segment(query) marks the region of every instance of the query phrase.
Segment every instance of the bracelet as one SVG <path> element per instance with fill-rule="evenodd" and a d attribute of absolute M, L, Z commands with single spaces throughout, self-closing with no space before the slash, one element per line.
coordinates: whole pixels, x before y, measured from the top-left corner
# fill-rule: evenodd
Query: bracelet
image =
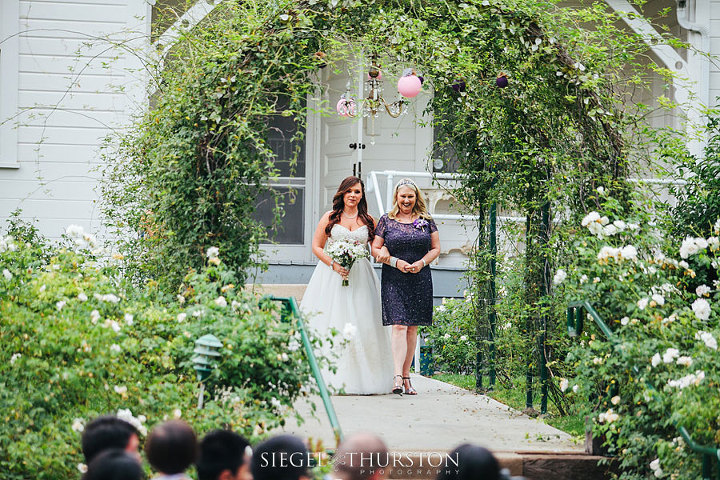
<path fill-rule="evenodd" d="M 398 258 L 394 257 L 390 257 L 389 264 L 391 266 L 394 268 L 398 268 L 397 267 Z"/>
<path fill-rule="evenodd" d="M 334 268 L 335 261 L 336 260 L 332 259 L 330 265 L 328 266 L 332 269 L 334 269 L 333 266 Z"/>
<path fill-rule="evenodd" d="M 427 264 L 425 260 L 424 259 L 423 257 L 421 260 L 423 264 L 423 267 L 427 266 Z"/>

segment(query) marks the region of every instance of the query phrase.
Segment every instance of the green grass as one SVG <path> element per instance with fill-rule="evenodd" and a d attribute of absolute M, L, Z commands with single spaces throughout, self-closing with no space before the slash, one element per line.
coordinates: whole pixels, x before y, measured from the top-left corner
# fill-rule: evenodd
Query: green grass
<path fill-rule="evenodd" d="M 543 420 L 548 424 L 573 436 L 583 436 L 585 432 L 584 420 L 581 415 L 573 412 L 567 415 L 560 415 L 554 406 L 549 402 L 548 409 L 548 413 Z M 508 388 L 500 383 L 496 383 L 495 388 L 486 394 L 496 400 L 517 410 L 521 411 L 525 409 L 525 397 L 524 380 L 517 378 L 514 382 L 514 388 Z M 436 374 L 431 378 L 451 384 L 470 391 L 475 391 L 475 377 L 472 375 L 450 374 Z M 539 409 L 539 389 L 535 393 L 535 407 Z"/>

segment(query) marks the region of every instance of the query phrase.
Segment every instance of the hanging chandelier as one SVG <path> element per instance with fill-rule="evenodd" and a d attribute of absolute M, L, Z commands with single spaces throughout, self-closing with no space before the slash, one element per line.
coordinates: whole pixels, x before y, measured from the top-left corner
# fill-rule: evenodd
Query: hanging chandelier
<path fill-rule="evenodd" d="M 341 95 L 337 105 L 337 112 L 341 116 L 354 118 L 358 116 L 376 118 L 383 108 L 394 119 L 407 112 L 407 99 L 417 96 L 422 88 L 422 78 L 417 76 L 414 70 L 406 69 L 398 82 L 398 91 L 403 97 L 389 104 L 383 97 L 383 83 L 381 70 L 377 60 L 377 54 L 373 53 L 366 83 L 367 97 L 358 102 L 352 97 L 349 91 Z"/>

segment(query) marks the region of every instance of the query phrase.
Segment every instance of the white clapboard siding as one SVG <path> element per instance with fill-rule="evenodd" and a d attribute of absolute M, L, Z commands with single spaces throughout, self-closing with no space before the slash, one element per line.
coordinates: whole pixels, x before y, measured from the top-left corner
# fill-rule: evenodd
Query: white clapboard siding
<path fill-rule="evenodd" d="M 710 11 L 709 30 L 710 38 L 710 53 L 717 57 L 720 53 L 720 0 L 712 0 L 709 7 Z M 720 97 L 720 66 L 717 61 L 710 61 L 710 76 L 709 101 L 712 107 L 720 104 L 717 97 Z"/>
<path fill-rule="evenodd" d="M 98 183 L 100 175 L 97 169 L 101 164 L 100 147 L 105 137 L 123 126 L 143 96 L 143 82 L 137 77 L 141 67 L 136 56 L 127 53 L 127 49 L 143 48 L 142 41 L 135 40 L 147 33 L 150 9 L 147 0 L 20 0 L 18 60 L 18 114 L 14 121 L 17 126 L 18 155 L 17 168 L 0 169 L 0 219 L 7 218 L 10 212 L 22 208 L 24 218 L 40 220 L 37 224 L 41 231 L 52 238 L 58 238 L 70 223 L 79 224 L 92 231 L 98 231 L 102 224 L 99 210 Z"/>

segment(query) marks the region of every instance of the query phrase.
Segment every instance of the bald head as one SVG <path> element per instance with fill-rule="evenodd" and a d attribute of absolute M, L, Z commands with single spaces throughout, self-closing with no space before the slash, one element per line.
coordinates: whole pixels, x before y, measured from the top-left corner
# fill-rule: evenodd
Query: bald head
<path fill-rule="evenodd" d="M 359 433 L 347 437 L 338 448 L 333 458 L 334 471 L 337 477 L 346 480 L 366 480 L 372 478 L 383 478 L 388 464 L 388 452 L 387 447 L 381 438 L 376 435 L 368 433 Z"/>

